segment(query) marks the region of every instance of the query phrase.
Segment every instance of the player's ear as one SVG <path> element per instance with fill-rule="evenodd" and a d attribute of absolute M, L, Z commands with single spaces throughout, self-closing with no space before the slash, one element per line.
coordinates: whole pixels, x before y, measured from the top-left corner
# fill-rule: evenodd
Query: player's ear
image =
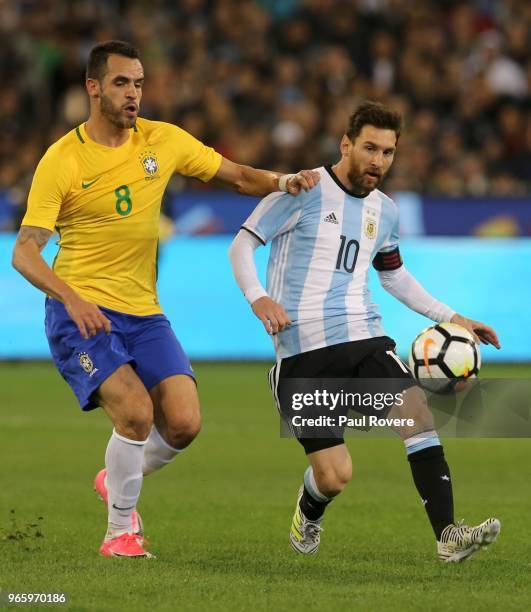
<path fill-rule="evenodd" d="M 348 156 L 352 143 L 348 136 L 344 134 L 340 143 L 340 151 L 343 157 L 344 157 Z"/>
<path fill-rule="evenodd" d="M 87 78 L 86 81 L 86 87 L 88 94 L 91 98 L 98 98 L 100 94 L 100 84 L 98 80 L 97 79 Z"/>

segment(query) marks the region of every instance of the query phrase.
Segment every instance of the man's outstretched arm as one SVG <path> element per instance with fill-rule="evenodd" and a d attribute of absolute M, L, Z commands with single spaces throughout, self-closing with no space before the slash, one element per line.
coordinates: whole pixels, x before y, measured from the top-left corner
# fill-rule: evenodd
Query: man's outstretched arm
<path fill-rule="evenodd" d="M 437 322 L 448 321 L 458 324 L 466 328 L 474 337 L 477 343 L 491 344 L 500 349 L 500 344 L 496 332 L 490 327 L 481 322 L 461 316 L 445 304 L 439 301 L 430 294 L 426 290 L 403 265 L 393 269 L 378 269 L 379 280 L 385 290 L 411 309 Z"/>
<path fill-rule="evenodd" d="M 295 174 L 282 175 L 272 171 L 258 169 L 248 166 L 237 164 L 223 157 L 220 167 L 212 180 L 243 195 L 247 195 L 263 197 L 275 191 L 284 191 L 296 196 L 302 191 L 310 191 L 320 180 L 319 172 L 312 170 L 303 170 Z"/>

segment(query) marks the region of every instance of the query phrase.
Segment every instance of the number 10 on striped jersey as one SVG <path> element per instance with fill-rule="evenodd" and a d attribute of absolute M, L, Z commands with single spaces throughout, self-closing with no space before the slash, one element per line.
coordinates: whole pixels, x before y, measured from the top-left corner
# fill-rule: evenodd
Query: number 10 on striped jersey
<path fill-rule="evenodd" d="M 340 241 L 341 241 L 336 263 L 336 270 L 340 270 L 342 267 L 347 273 L 352 273 L 354 270 L 358 256 L 359 250 L 359 243 L 357 240 L 353 239 L 347 241 L 347 237 L 344 235 L 340 235 Z"/>

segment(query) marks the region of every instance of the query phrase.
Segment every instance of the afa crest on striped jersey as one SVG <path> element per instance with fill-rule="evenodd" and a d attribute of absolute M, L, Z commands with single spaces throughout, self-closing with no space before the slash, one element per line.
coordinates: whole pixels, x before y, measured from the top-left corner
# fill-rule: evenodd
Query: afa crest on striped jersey
<path fill-rule="evenodd" d="M 377 224 L 375 220 L 369 218 L 365 221 L 365 225 L 364 229 L 366 237 L 370 239 L 374 239 L 376 238 L 377 230 Z"/>

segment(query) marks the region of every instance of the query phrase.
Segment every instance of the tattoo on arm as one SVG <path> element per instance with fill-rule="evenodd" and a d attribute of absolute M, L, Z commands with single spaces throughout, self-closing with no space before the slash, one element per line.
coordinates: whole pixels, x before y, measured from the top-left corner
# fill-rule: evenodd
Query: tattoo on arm
<path fill-rule="evenodd" d="M 30 241 L 34 241 L 40 252 L 44 248 L 53 232 L 44 228 L 29 226 L 22 226 L 19 231 L 17 238 L 17 242 L 22 245 Z"/>

